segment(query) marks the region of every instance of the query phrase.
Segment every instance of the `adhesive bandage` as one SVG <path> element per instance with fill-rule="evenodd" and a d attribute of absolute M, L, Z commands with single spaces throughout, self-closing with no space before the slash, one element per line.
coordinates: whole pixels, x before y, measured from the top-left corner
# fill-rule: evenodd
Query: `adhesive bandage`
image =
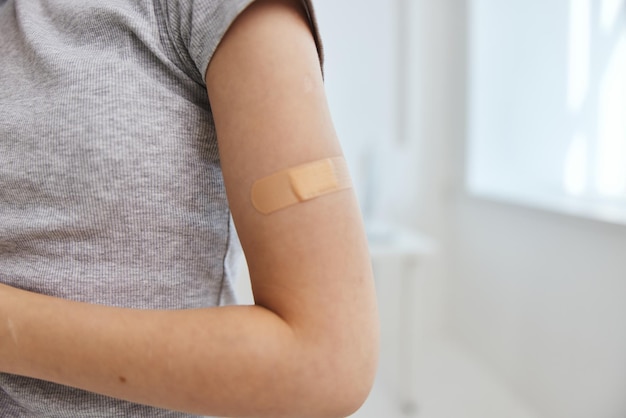
<path fill-rule="evenodd" d="M 251 190 L 251 198 L 253 206 L 261 213 L 266 215 L 289 206 L 331 193 L 350 188 L 352 186 L 346 161 L 343 157 L 334 157 L 304 164 L 275 173 L 259 180 L 254 183 Z"/>

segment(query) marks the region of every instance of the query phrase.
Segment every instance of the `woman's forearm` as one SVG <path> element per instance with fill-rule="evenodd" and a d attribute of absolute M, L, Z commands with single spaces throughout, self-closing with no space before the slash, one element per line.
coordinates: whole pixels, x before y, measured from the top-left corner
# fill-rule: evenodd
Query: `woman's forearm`
<path fill-rule="evenodd" d="M 0 371 L 42 379 L 134 402 L 199 414 L 237 416 L 325 416 L 342 415 L 345 402 L 337 397 L 345 397 L 346 389 L 340 379 L 332 375 L 338 362 L 322 358 L 331 354 L 328 345 L 323 342 L 306 341 L 277 315 L 260 306 L 240 306 L 174 311 L 135 310 L 94 305 L 64 300 L 0 286 Z"/>

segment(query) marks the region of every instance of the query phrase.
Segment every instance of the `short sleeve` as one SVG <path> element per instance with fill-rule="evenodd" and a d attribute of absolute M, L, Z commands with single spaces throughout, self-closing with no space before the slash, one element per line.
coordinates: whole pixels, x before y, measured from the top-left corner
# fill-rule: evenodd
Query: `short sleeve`
<path fill-rule="evenodd" d="M 209 63 L 220 42 L 231 25 L 236 19 L 254 0 L 158 0 L 160 4 L 168 35 L 186 70 L 199 82 L 204 84 L 204 77 Z M 313 5 L 311 0 L 302 0 L 316 44 L 321 65 L 323 68 L 323 48 Z"/>

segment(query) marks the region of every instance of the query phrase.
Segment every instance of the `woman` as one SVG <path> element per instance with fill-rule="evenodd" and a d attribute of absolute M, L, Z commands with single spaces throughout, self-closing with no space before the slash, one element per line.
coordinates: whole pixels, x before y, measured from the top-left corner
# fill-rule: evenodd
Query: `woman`
<path fill-rule="evenodd" d="M 376 369 L 378 331 L 376 306 L 365 238 L 355 197 L 347 182 L 285 205 L 272 205 L 274 191 L 285 192 L 272 176 L 300 172 L 308 192 L 323 172 L 298 170 L 304 163 L 343 164 L 324 95 L 313 9 L 307 0 L 81 0 L 0 0 L 0 283 L 0 417 L 184 417 L 201 415 L 273 417 L 344 417 L 359 407 L 369 392 Z M 248 262 L 255 301 L 255 306 L 233 306 L 232 279 L 238 245 L 231 214 Z M 267 192 L 256 187 L 269 179 Z"/>

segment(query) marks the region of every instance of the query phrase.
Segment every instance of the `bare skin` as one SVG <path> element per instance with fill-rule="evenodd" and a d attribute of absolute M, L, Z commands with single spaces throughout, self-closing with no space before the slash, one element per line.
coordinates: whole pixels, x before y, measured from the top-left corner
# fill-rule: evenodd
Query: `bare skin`
<path fill-rule="evenodd" d="M 298 0 L 258 0 L 236 20 L 217 50 L 206 75 L 208 93 L 214 115 L 228 198 L 249 266 L 256 305 L 173 311 L 138 310 L 92 305 L 36 294 L 0 285 L 0 372 L 29 376 L 140 403 L 202 415 L 272 417 L 342 417 L 350 414 L 363 403 L 371 387 L 378 362 L 378 321 L 372 276 L 360 213 L 352 190 L 344 190 L 265 216 L 254 210 L 250 200 L 250 189 L 255 180 L 282 169 L 318 159 L 342 155 L 327 106 L 314 41 Z"/>

